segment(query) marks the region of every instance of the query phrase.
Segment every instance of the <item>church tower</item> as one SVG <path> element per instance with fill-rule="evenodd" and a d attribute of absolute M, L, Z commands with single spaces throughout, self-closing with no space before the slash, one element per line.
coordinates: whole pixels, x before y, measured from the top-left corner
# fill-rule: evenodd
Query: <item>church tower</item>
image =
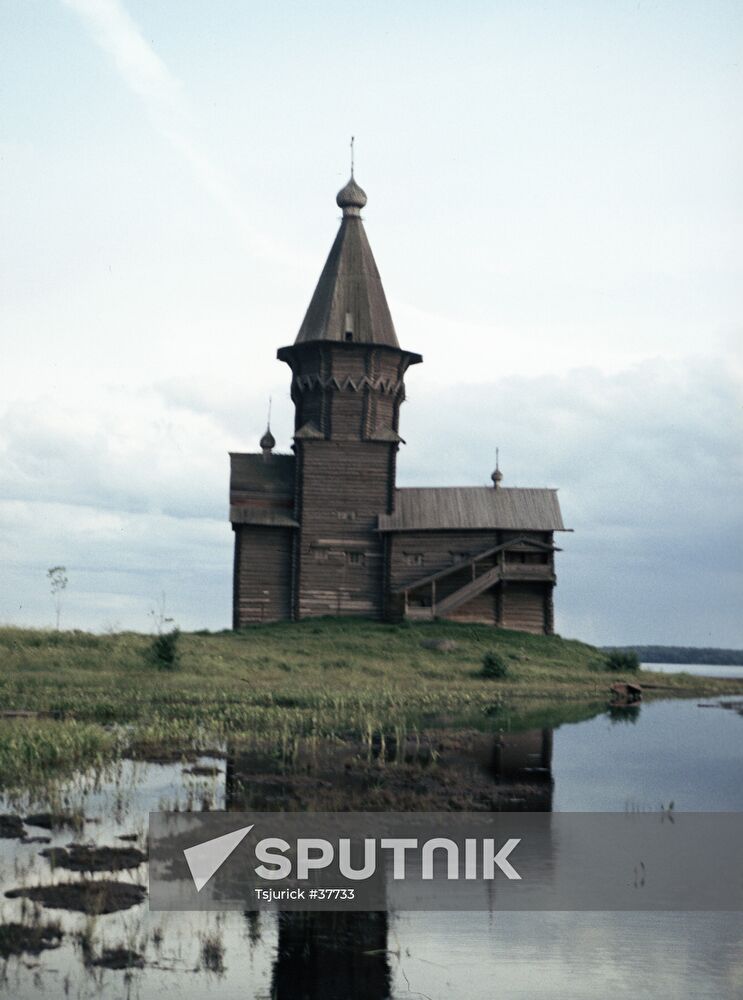
<path fill-rule="evenodd" d="M 292 616 L 296 618 L 327 614 L 381 617 L 385 610 L 386 571 L 383 539 L 378 530 L 378 515 L 392 513 L 394 504 L 396 456 L 399 445 L 399 408 L 405 397 L 404 377 L 408 366 L 421 362 L 421 356 L 401 349 L 361 216 L 368 197 L 352 177 L 335 199 L 344 216 L 294 344 L 278 350 L 278 358 L 288 364 L 292 373 L 291 395 L 295 408 L 295 492 L 292 573 Z"/>
<path fill-rule="evenodd" d="M 554 532 L 564 530 L 556 489 L 503 486 L 498 462 L 490 486 L 395 487 L 400 405 L 405 399 L 405 374 L 422 356 L 401 348 L 360 214 L 368 199 L 352 175 L 335 200 L 342 211 L 341 224 L 294 343 L 278 350 L 278 358 L 290 367 L 295 420 L 291 454 L 278 452 L 269 426 L 260 441 L 260 453 L 231 453 L 230 518 L 235 536 L 233 579 L 233 625 L 237 629 L 256 623 L 326 616 L 427 620 L 446 618 L 541 633 L 553 632 L 553 591 L 556 581 Z"/>

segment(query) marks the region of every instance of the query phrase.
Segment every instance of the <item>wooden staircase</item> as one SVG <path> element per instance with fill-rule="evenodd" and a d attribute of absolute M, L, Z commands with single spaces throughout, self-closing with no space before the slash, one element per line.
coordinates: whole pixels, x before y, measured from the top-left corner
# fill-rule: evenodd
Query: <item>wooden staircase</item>
<path fill-rule="evenodd" d="M 476 577 L 454 592 L 437 601 L 433 609 L 433 617 L 444 616 L 480 594 L 487 589 L 500 581 L 501 577 L 500 567 L 496 566 Z"/>
<path fill-rule="evenodd" d="M 401 600 L 401 612 L 405 617 L 416 620 L 429 620 L 445 616 L 498 583 L 515 580 L 555 582 L 552 564 L 527 565 L 506 565 L 504 561 L 505 550 L 525 544 L 533 549 L 551 552 L 556 549 L 553 545 L 534 540 L 519 534 L 505 542 L 487 548 L 466 559 L 408 583 L 392 591 L 392 597 Z M 471 579 L 453 592 L 437 599 L 437 588 L 448 576 L 470 569 Z M 495 556 L 496 563 L 485 570 L 481 575 L 477 575 L 478 566 L 485 558 L 492 561 Z M 427 604 L 421 592 L 428 587 Z M 418 596 L 411 599 L 411 593 Z"/>

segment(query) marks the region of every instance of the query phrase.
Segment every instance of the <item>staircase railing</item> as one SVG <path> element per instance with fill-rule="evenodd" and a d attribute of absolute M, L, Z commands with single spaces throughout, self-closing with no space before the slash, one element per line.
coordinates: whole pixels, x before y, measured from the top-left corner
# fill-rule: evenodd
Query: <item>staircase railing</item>
<path fill-rule="evenodd" d="M 430 611 L 430 618 L 450 611 L 476 596 L 506 576 L 506 568 L 501 557 L 496 565 L 478 576 L 477 571 L 477 564 L 483 560 L 504 552 L 508 548 L 524 543 L 539 549 L 552 551 L 555 547 L 550 544 L 539 542 L 522 534 L 499 544 L 483 550 L 470 557 L 459 561 L 436 572 L 419 578 L 392 591 L 393 595 L 404 596 L 404 613 L 408 615 L 409 593 L 424 587 L 430 587 L 430 607 L 415 608 L 416 615 L 422 616 L 423 612 Z M 452 574 L 459 573 L 468 568 L 471 570 L 471 580 L 437 602 L 436 592 L 438 583 Z"/>

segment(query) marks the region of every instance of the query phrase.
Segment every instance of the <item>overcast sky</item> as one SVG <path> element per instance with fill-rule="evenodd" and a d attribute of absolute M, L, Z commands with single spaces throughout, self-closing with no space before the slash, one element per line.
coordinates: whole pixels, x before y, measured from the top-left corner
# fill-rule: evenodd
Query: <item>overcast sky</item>
<path fill-rule="evenodd" d="M 600 642 L 743 645 L 741 345 L 743 329 L 743 126 L 743 6 L 737 0 L 569 2 L 257 2 L 181 0 L 5 0 L 0 9 L 1 280 L 0 447 L 0 623 L 50 625 L 54 615 L 45 569 L 62 562 L 70 576 L 61 623 L 66 627 L 147 629 L 149 610 L 164 591 L 169 612 L 187 629 L 230 625 L 232 536 L 227 518 L 228 450 L 255 450 L 271 394 L 278 448 L 290 448 L 289 371 L 275 359 L 276 348 L 293 341 L 339 222 L 334 195 L 348 177 L 348 138 L 356 134 L 356 177 L 370 196 L 364 218 L 403 347 L 423 353 L 424 364 L 411 370 L 402 421 L 401 485 L 485 484 L 499 445 L 506 485 L 559 487 L 565 522 L 576 531 L 560 538 L 555 622 L 560 633 Z"/>

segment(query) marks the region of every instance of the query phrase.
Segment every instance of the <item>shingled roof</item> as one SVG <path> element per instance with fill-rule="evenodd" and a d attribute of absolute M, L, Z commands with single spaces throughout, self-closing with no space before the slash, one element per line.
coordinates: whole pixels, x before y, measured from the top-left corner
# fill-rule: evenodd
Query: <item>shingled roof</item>
<path fill-rule="evenodd" d="M 267 462 L 261 453 L 240 453 L 230 452 L 231 463 L 230 492 L 240 491 L 263 492 L 270 494 L 286 494 L 293 495 L 295 459 L 294 455 L 273 454 Z"/>
<path fill-rule="evenodd" d="M 445 487 L 441 488 L 398 488 L 395 493 L 395 509 L 392 514 L 379 516 L 378 526 L 381 531 L 450 530 L 489 529 L 547 531 L 564 530 L 556 489 L 544 489 L 475 487 Z"/>
<path fill-rule="evenodd" d="M 342 221 L 296 339 L 296 344 L 327 340 L 382 345 L 399 349 L 398 341 L 380 277 L 364 228 L 359 209 L 366 203 L 366 195 L 352 178 L 337 196 L 337 203 L 343 210 Z"/>
<path fill-rule="evenodd" d="M 295 459 L 293 455 L 272 454 L 267 458 L 261 453 L 230 453 L 231 465 L 230 488 L 230 520 L 233 525 L 242 524 L 267 527 L 298 527 L 293 515 Z"/>

